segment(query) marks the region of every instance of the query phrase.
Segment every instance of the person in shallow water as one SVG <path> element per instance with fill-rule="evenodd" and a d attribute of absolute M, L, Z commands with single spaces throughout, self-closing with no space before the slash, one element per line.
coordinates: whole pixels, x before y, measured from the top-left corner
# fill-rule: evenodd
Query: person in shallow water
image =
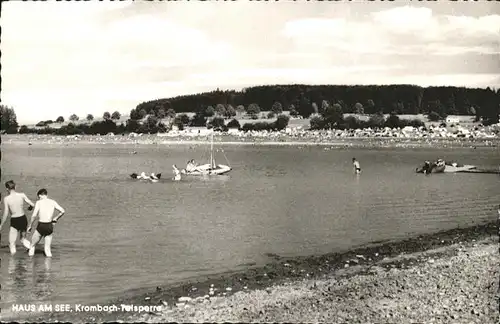
<path fill-rule="evenodd" d="M 175 181 L 180 181 L 181 179 L 181 174 L 179 170 L 175 164 L 171 167 L 173 167 L 174 178 L 172 179 Z"/>
<path fill-rule="evenodd" d="M 34 204 L 24 193 L 16 192 L 16 184 L 11 179 L 4 184 L 9 194 L 9 195 L 4 198 L 4 208 L 3 217 L 0 226 L 0 231 L 10 212 L 11 216 L 10 222 L 9 241 L 9 248 L 12 255 L 16 254 L 16 243 L 18 236 L 25 247 L 29 248 L 30 244 L 26 238 L 26 234 L 28 221 L 24 211 L 24 204 L 25 202 L 30 205 L 29 210 L 33 208 Z"/>
<path fill-rule="evenodd" d="M 44 236 L 45 240 L 44 251 L 47 257 L 52 257 L 51 248 L 53 229 L 53 224 L 55 223 L 64 215 L 65 211 L 56 201 L 48 198 L 47 189 L 40 189 L 37 194 L 39 200 L 36 202 L 35 207 L 28 230 L 30 232 L 35 219 L 39 215 L 39 221 L 35 232 L 32 237 L 32 241 L 29 250 L 29 256 L 33 256 L 35 251 L 35 246 Z M 54 211 L 56 210 L 60 213 L 54 218 Z"/>
<path fill-rule="evenodd" d="M 359 162 L 355 159 L 357 158 L 352 158 L 353 166 L 354 166 L 354 170 L 355 174 L 360 174 L 361 170 Z"/>

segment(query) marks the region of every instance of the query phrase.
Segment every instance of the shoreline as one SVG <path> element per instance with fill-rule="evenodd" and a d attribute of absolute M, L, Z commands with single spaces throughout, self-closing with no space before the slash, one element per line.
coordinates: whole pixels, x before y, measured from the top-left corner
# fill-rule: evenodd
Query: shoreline
<path fill-rule="evenodd" d="M 500 148 L 500 137 L 488 138 L 433 138 L 411 137 L 340 137 L 330 136 L 320 137 L 312 135 L 302 136 L 294 136 L 283 134 L 271 135 L 266 137 L 260 136 L 248 136 L 240 137 L 229 134 L 216 134 L 214 138 L 214 144 L 228 146 L 238 145 L 263 146 L 319 146 L 335 148 L 441 148 Z M 46 145 L 50 146 L 97 145 L 166 145 L 210 145 L 206 135 L 187 136 L 183 135 L 170 135 L 166 136 L 146 135 L 132 137 L 128 136 L 104 136 L 92 135 L 70 136 L 36 135 L 26 134 L 22 135 L 2 135 L 2 145 Z"/>
<path fill-rule="evenodd" d="M 142 289 L 127 293 L 102 305 L 160 305 L 164 309 L 159 313 L 128 313 L 124 312 L 106 313 L 54 313 L 42 315 L 23 314 L 23 320 L 40 322 L 69 321 L 76 323 L 86 322 L 135 321 L 165 322 L 180 321 L 208 321 L 212 322 L 229 321 L 288 321 L 278 315 L 286 311 L 281 305 L 274 308 L 274 317 L 266 317 L 266 310 L 254 310 L 252 317 L 233 318 L 224 316 L 231 313 L 235 300 L 241 300 L 241 305 L 249 305 L 248 298 L 254 295 L 270 296 L 284 287 L 298 288 L 316 281 L 335 281 L 350 277 L 355 282 L 372 273 L 376 268 L 378 272 L 409 269 L 417 269 L 423 264 L 427 264 L 429 259 L 436 260 L 455 256 L 461 250 L 473 247 L 481 240 L 487 240 L 489 249 L 493 244 L 498 255 L 498 229 L 497 222 L 490 223 L 417 236 L 405 240 L 377 243 L 343 252 L 322 255 L 285 258 L 275 255 L 269 255 L 271 262 L 262 267 L 251 267 L 245 271 L 207 276 L 191 281 L 168 286 Z M 213 317 L 203 317 L 209 309 Z M 187 303 L 178 301 L 180 297 L 186 297 Z M 210 293 L 212 284 L 218 290 Z M 261 303 L 254 300 L 249 304 Z M 217 304 L 222 304 L 219 308 L 213 306 Z M 300 321 L 310 321 L 303 317 Z"/>

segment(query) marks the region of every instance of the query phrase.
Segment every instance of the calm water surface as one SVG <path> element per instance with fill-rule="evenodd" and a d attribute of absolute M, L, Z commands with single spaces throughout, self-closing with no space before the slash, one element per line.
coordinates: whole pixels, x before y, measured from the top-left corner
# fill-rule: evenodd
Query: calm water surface
<path fill-rule="evenodd" d="M 8 145 L 2 144 L 2 183 L 12 178 L 33 201 L 37 190 L 43 187 L 66 209 L 67 214 L 55 227 L 52 261 L 39 253 L 30 260 L 21 248 L 16 257 L 10 257 L 8 250 L 8 226 L 2 230 L 0 254 L 2 261 L 1 272 L 2 292 L 0 306 L 4 315 L 8 313 L 13 303 L 96 303 L 134 289 L 175 282 L 204 275 L 242 269 L 251 264 L 265 264 L 267 253 L 289 256 L 316 254 L 344 250 L 375 241 L 393 239 L 494 220 L 500 192 L 498 175 L 474 174 L 441 174 L 429 176 L 417 175 L 413 169 L 424 160 L 441 157 L 479 166 L 494 167 L 500 165 L 500 153 L 494 149 L 473 149 L 433 150 L 428 149 L 326 150 L 322 147 L 228 146 L 225 151 L 234 169 L 229 176 L 217 178 L 187 178 L 177 183 L 170 180 L 172 164 L 184 166 L 186 161 L 206 154 L 206 146 L 137 146 L 94 145 L 78 146 Z M 165 180 L 154 184 L 128 180 L 128 173 L 141 172 L 163 172 Z M 360 160 L 363 173 L 359 176 L 353 175 L 351 161 L 353 155 Z"/>

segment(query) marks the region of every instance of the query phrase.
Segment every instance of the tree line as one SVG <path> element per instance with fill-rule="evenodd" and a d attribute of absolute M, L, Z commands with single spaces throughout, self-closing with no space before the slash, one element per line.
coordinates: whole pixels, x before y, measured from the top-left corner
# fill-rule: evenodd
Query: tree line
<path fill-rule="evenodd" d="M 135 120 L 143 118 L 147 115 L 164 116 L 172 112 L 194 112 L 208 116 L 215 114 L 223 115 L 229 117 L 244 113 L 252 116 L 262 111 L 273 111 L 277 113 L 284 110 L 290 111 L 290 115 L 298 115 L 308 118 L 314 114 L 323 114 L 326 106 L 340 105 L 341 110 L 345 113 L 374 114 L 378 113 L 391 114 L 429 114 L 433 113 L 443 119 L 448 115 L 474 115 L 486 124 L 497 123 L 498 119 L 500 100 L 500 90 L 475 88 L 455 87 L 422 87 L 413 85 L 361 86 L 331 85 L 271 85 L 246 88 L 241 91 L 230 90 L 224 91 L 218 89 L 214 91 L 163 99 L 156 99 L 138 104 L 130 113 L 130 118 Z"/>

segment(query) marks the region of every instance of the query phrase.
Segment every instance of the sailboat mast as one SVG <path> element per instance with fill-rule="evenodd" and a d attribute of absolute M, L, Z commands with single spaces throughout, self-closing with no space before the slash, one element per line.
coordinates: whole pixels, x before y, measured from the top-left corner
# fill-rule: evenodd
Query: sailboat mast
<path fill-rule="evenodd" d="M 211 140 L 211 155 L 210 162 L 212 169 L 214 166 L 213 151 L 213 131 L 212 129 Z"/>

